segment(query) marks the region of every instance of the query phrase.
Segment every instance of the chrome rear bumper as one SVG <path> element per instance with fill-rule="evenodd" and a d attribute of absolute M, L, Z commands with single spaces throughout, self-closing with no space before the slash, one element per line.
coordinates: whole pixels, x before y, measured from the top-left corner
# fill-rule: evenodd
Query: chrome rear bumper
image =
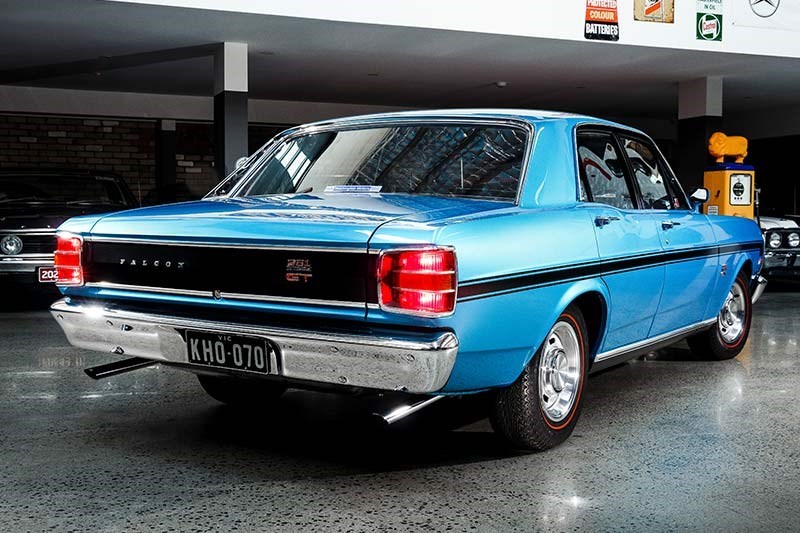
<path fill-rule="evenodd" d="M 452 332 L 437 332 L 424 335 L 409 333 L 408 337 L 384 337 L 338 334 L 237 324 L 128 311 L 97 306 L 70 303 L 62 299 L 52 305 L 51 312 L 73 346 L 81 348 L 144 358 L 167 363 L 178 363 L 203 373 L 214 372 L 215 368 L 202 365 L 189 365 L 183 332 L 187 329 L 268 338 L 277 348 L 279 360 L 277 375 L 290 379 L 387 390 L 401 390 L 413 393 L 429 393 L 438 391 L 445 385 L 454 365 L 458 349 L 458 340 Z"/>
<path fill-rule="evenodd" d="M 7 256 L 0 256 L 0 274 L 9 273 L 17 274 L 18 273 L 35 273 L 39 267 L 53 267 L 53 254 L 29 254 L 31 255 Z"/>

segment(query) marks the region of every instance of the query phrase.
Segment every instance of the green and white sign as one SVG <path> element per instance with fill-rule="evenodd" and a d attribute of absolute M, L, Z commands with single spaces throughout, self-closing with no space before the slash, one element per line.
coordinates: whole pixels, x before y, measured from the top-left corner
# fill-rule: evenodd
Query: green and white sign
<path fill-rule="evenodd" d="M 723 23 L 723 0 L 697 0 L 696 31 L 696 37 L 699 40 L 712 41 L 722 41 Z"/>

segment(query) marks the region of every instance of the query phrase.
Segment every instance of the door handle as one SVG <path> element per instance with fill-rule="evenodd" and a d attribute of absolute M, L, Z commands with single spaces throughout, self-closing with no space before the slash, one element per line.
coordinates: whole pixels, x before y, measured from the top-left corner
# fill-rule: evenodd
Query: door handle
<path fill-rule="evenodd" d="M 663 221 L 661 225 L 663 230 L 667 230 L 671 229 L 675 226 L 677 226 L 681 225 L 681 223 L 677 221 Z"/>
<path fill-rule="evenodd" d="M 616 216 L 606 216 L 597 216 L 595 219 L 595 223 L 597 227 L 602 227 L 609 224 L 613 221 L 617 221 L 621 219 Z"/>

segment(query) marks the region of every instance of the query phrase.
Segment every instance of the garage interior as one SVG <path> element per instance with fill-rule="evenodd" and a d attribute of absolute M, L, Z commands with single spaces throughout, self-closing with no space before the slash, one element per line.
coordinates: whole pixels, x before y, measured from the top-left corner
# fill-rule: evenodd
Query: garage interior
<path fill-rule="evenodd" d="M 695 362 L 684 344 L 671 347 L 592 376 L 580 425 L 569 442 L 543 454 L 508 454 L 492 436 L 482 395 L 444 401 L 388 429 L 375 428 L 371 415 L 376 405 L 354 398 L 294 390 L 266 410 L 235 411 L 204 396 L 192 374 L 150 368 L 96 383 L 82 369 L 109 361 L 107 356 L 70 347 L 47 311 L 57 292 L 6 288 L 11 297 L 0 303 L 0 437 L 5 497 L 0 502 L 0 530 L 343 530 L 651 530 L 796 530 L 800 497 L 800 426 L 799 301 L 794 284 L 773 282 L 755 310 L 750 340 L 739 358 L 721 363 Z M 99 170 L 121 176 L 142 206 L 200 198 L 235 168 L 235 162 L 289 126 L 336 117 L 394 110 L 491 107 L 560 110 L 608 118 L 642 129 L 656 140 L 686 189 L 702 185 L 710 133 L 719 130 L 751 139 L 747 163 L 755 166 L 762 215 L 800 217 L 793 152 L 800 139 L 800 57 L 582 41 L 175 6 L 169 2 L 73 1 L 0 1 L 0 171 L 19 168 Z"/>

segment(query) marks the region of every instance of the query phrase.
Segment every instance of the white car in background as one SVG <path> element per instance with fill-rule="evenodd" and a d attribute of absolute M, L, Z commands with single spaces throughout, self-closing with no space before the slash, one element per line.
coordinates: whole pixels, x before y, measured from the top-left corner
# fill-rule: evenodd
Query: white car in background
<path fill-rule="evenodd" d="M 760 216 L 759 220 L 761 229 L 765 239 L 765 262 L 763 275 L 769 278 L 800 278 L 800 265 L 797 261 L 797 256 L 800 251 L 800 227 L 796 221 L 788 218 Z"/>

